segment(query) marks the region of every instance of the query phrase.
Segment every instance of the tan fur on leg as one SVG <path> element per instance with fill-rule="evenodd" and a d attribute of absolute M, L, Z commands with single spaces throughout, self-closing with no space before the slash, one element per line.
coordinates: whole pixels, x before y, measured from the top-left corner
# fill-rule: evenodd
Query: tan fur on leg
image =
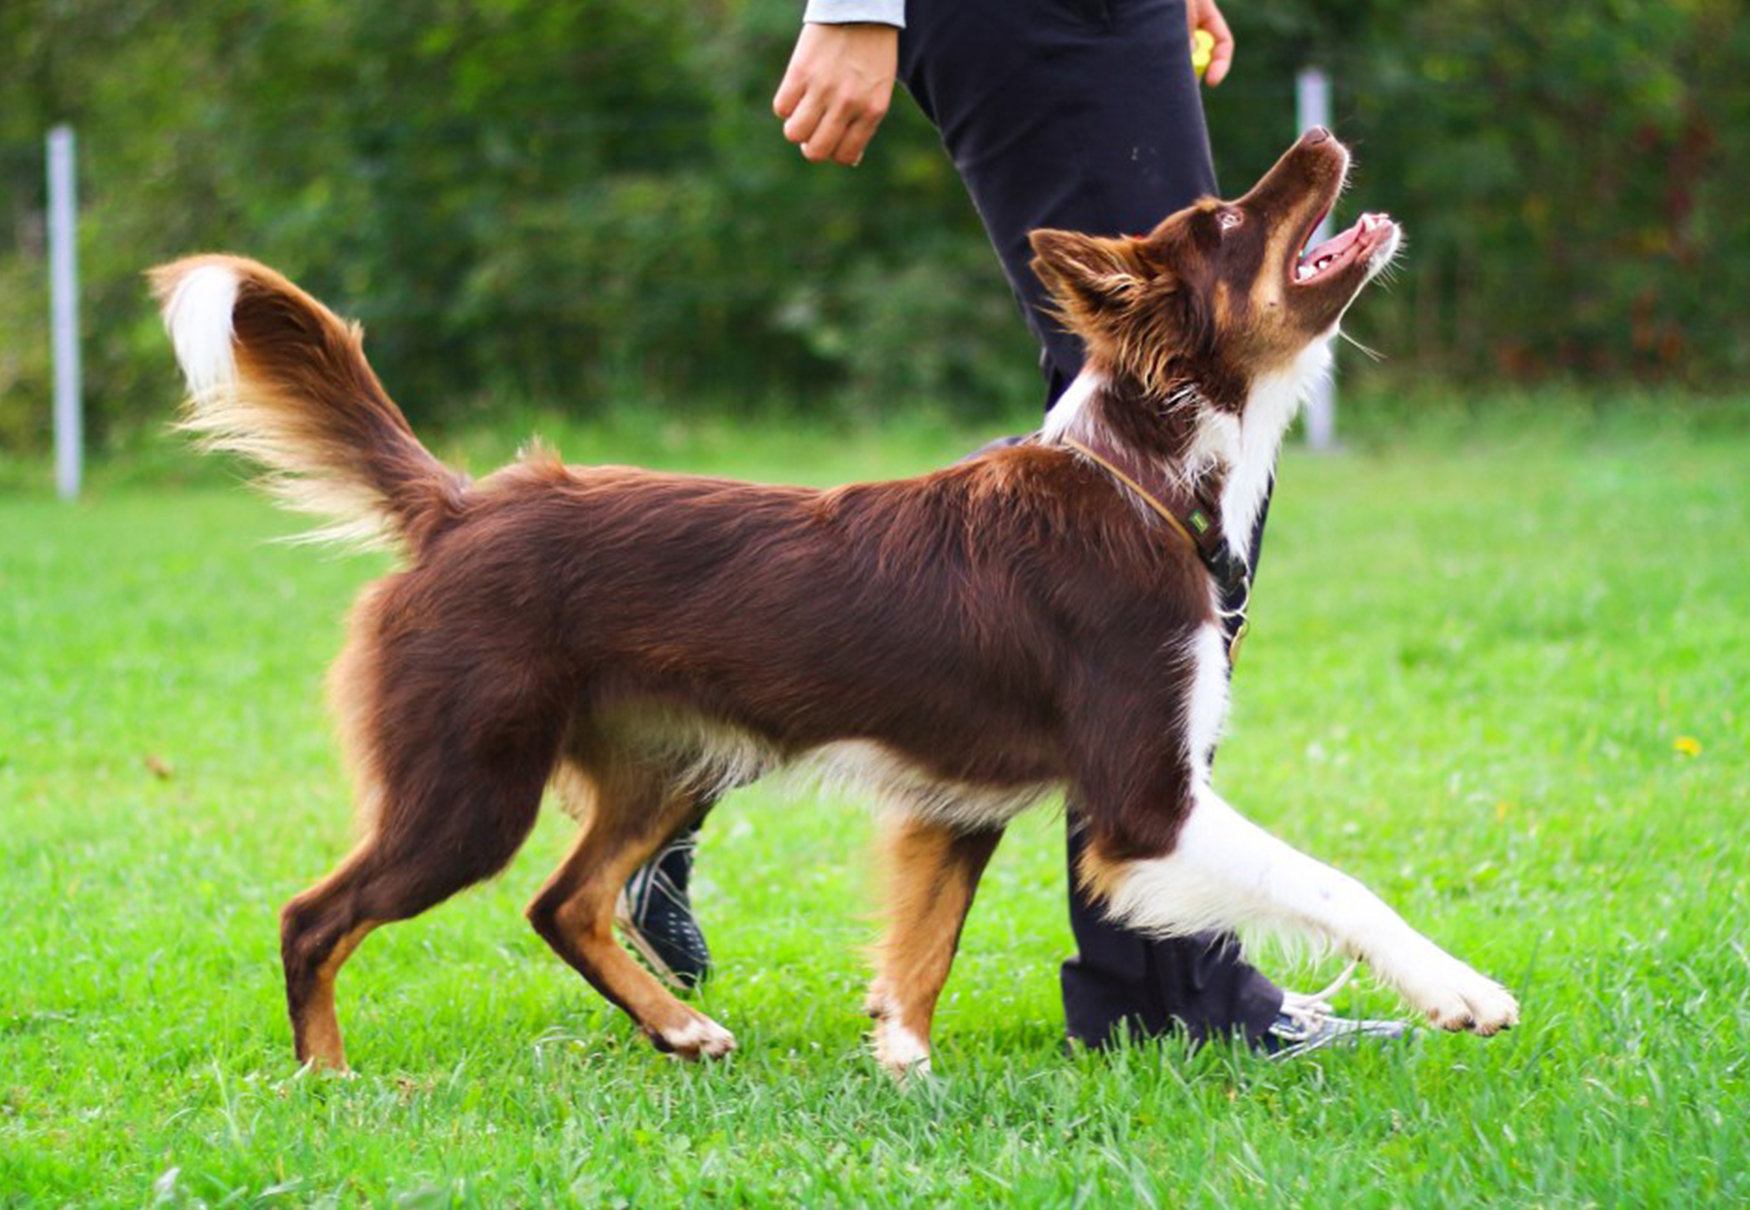
<path fill-rule="evenodd" d="M 335 1002 L 335 982 L 339 970 L 366 936 L 377 928 L 380 922 L 366 920 L 344 935 L 315 973 L 311 989 L 300 1014 L 294 1017 L 293 1024 L 296 1049 L 299 1059 L 317 1068 L 343 1072 L 348 1070 Z"/>
<path fill-rule="evenodd" d="M 628 1013 L 658 1048 L 692 1059 L 720 1057 L 735 1048 L 734 1036 L 711 1019 L 680 1002 L 652 975 L 627 954 L 614 939 L 612 928 L 614 899 L 632 872 L 652 855 L 675 829 L 687 823 L 698 809 L 695 801 L 649 770 L 610 766 L 604 771 L 573 768 L 566 777 L 574 787 L 583 778 L 595 788 L 588 823 L 573 850 L 527 908 L 530 923 L 549 945 L 607 998 Z"/>
<path fill-rule="evenodd" d="M 867 1012 L 875 1019 L 874 1044 L 878 1063 L 897 1076 L 928 1068 L 930 1030 L 935 1006 L 948 976 L 965 919 L 981 875 L 1002 834 L 1000 830 L 967 833 L 912 817 L 888 822 L 881 837 L 886 869 L 886 931 L 875 952 L 876 974 L 867 999 Z"/>

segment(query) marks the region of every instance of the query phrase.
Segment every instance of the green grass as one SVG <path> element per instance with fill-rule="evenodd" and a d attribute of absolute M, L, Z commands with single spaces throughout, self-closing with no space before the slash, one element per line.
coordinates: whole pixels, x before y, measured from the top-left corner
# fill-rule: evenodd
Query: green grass
<path fill-rule="evenodd" d="M 552 811 L 504 877 L 367 942 L 340 982 L 355 1081 L 296 1075 L 283 1016 L 274 912 L 348 847 L 350 809 L 320 703 L 320 680 L 349 597 L 382 563 L 266 542 L 298 524 L 206 474 L 183 485 L 106 470 L 90 503 L 66 508 L 30 493 L 0 499 L 0 1205 L 944 1205 L 1373 1207 L 1735 1205 L 1750 1202 L 1750 970 L 1745 822 L 1750 766 L 1750 474 L 1746 425 L 1675 431 L 1625 421 L 1579 437 L 1544 424 L 1536 441 L 1507 440 L 1512 426 L 1286 463 L 1218 785 L 1234 803 L 1284 836 L 1366 880 L 1428 933 L 1520 994 L 1524 1026 L 1495 1040 L 1427 1035 L 1418 1045 L 1274 1065 L 1226 1049 L 1151 1045 L 1104 1057 L 1063 1055 L 1055 964 L 1066 952 L 1059 821 L 1045 813 L 1014 828 L 986 878 L 938 1024 L 937 1079 L 892 1088 L 862 1053 L 860 947 L 870 936 L 863 808 L 744 791 L 708 827 L 699 900 L 721 967 L 704 1007 L 735 1030 L 743 1049 L 725 1064 L 691 1067 L 659 1057 L 532 935 L 519 909 L 568 844 L 569 822 Z M 959 451 L 946 430 L 786 436 L 721 425 L 618 446 L 613 436 L 566 435 L 566 453 L 821 481 L 922 469 Z M 1395 1000 L 1364 981 L 1343 1003 L 1359 1013 L 1396 1012 Z M 1265 952 L 1265 967 L 1304 986 L 1329 973 Z"/>

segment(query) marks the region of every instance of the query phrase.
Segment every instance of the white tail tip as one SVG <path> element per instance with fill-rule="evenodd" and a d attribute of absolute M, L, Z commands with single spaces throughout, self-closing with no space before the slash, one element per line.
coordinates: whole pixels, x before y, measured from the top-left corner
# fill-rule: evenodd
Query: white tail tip
<path fill-rule="evenodd" d="M 192 395 L 197 397 L 232 383 L 236 374 L 233 344 L 233 314 L 240 282 L 237 272 L 227 264 L 211 263 L 197 266 L 179 280 L 163 308 L 165 325 Z"/>

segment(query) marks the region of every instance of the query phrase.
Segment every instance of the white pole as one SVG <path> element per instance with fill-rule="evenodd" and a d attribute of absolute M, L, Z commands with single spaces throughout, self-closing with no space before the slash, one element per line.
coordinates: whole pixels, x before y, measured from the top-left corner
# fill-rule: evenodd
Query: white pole
<path fill-rule="evenodd" d="M 1329 78 L 1321 68 L 1307 65 L 1298 72 L 1296 81 L 1297 123 L 1302 132 L 1314 126 L 1331 126 L 1331 86 Z M 1335 370 L 1334 364 L 1332 374 L 1316 384 L 1308 400 L 1306 411 L 1306 437 L 1309 447 L 1316 451 L 1327 451 L 1334 448 L 1336 413 Z M 1328 216 L 1314 232 L 1311 241 L 1316 244 L 1330 237 L 1330 222 Z"/>
<path fill-rule="evenodd" d="M 75 142 L 72 128 L 62 125 L 54 127 L 47 136 L 49 236 L 52 335 L 54 370 L 54 419 L 57 493 L 64 500 L 76 500 L 81 486 L 83 438 L 81 404 L 81 375 L 78 320 Z"/>

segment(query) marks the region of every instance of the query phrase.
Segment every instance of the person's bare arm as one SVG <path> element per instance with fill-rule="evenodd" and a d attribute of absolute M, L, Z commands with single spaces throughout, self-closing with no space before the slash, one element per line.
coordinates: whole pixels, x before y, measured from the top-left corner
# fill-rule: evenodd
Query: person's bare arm
<path fill-rule="evenodd" d="M 1194 35 L 1198 29 L 1204 29 L 1215 39 L 1209 66 L 1203 77 L 1205 85 L 1212 87 L 1219 85 L 1226 77 L 1231 67 L 1235 46 L 1233 35 L 1214 0 L 1187 0 L 1188 35 Z"/>
<path fill-rule="evenodd" d="M 784 121 L 783 136 L 799 146 L 804 157 L 813 162 L 832 161 L 849 166 L 856 166 L 887 112 L 897 72 L 899 30 L 893 25 L 870 23 L 831 24 L 805 23 L 772 106 L 776 115 Z"/>

